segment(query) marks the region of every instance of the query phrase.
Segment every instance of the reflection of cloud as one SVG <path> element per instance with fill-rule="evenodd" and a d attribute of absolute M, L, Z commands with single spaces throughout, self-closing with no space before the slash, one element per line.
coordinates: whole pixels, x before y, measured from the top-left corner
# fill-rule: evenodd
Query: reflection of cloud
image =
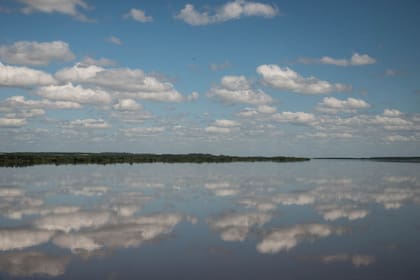
<path fill-rule="evenodd" d="M 238 203 L 245 206 L 246 207 L 255 208 L 259 211 L 268 211 L 276 209 L 277 207 L 276 203 L 271 202 L 271 198 L 257 197 L 247 197 L 249 198 L 241 199 Z"/>
<path fill-rule="evenodd" d="M 0 229 L 0 250 L 4 251 L 16 249 L 21 249 L 41 244 L 49 241 L 53 234 L 53 232 L 45 231 L 41 230 L 27 229 Z"/>
<path fill-rule="evenodd" d="M 111 187 L 103 186 L 91 186 L 89 187 L 84 187 L 80 189 L 77 189 L 73 187 L 68 190 L 69 193 L 73 195 L 88 196 L 99 196 L 104 194 L 107 193 L 110 188 Z"/>
<path fill-rule="evenodd" d="M 236 188 L 239 186 L 235 185 L 232 185 L 231 183 L 223 181 L 224 182 L 211 183 L 207 183 L 205 184 L 205 188 L 206 188 L 213 191 L 216 196 L 230 196 L 239 194 L 239 190 Z"/>
<path fill-rule="evenodd" d="M 286 250 L 289 250 L 294 247 L 299 243 L 305 240 L 314 239 L 325 237 L 334 234 L 341 234 L 344 230 L 341 228 L 334 227 L 329 225 L 319 224 L 302 224 L 300 225 L 296 225 L 288 228 L 284 228 L 276 229 L 267 234 L 263 239 L 257 246 L 257 250 L 261 253 L 275 253 Z"/>
<path fill-rule="evenodd" d="M 71 249 L 73 252 L 82 251 L 94 251 L 101 248 L 130 248 L 140 246 L 143 242 L 153 240 L 171 232 L 176 225 L 183 219 L 182 215 L 170 213 L 168 214 L 153 214 L 145 216 L 128 218 L 121 221 L 117 220 L 110 224 L 91 230 L 68 234 L 61 234 L 53 239 L 53 243 L 59 247 Z"/>
<path fill-rule="evenodd" d="M 15 197 L 22 196 L 24 195 L 24 191 L 20 189 L 16 188 L 8 187 L 0 187 L 0 198 L 5 199 L 3 198 Z"/>
<path fill-rule="evenodd" d="M 39 215 L 44 216 L 50 214 L 58 214 L 73 213 L 79 210 L 79 207 L 71 206 L 32 206 L 26 207 L 21 205 L 19 206 L 13 206 L 17 208 L 16 209 L 10 208 L 6 209 L 4 214 L 3 215 L 11 219 L 21 219 L 23 216 L 28 215 Z"/>
<path fill-rule="evenodd" d="M 244 241 L 250 229 L 255 226 L 261 226 L 266 223 L 272 218 L 270 214 L 264 213 L 254 213 L 238 214 L 235 213 L 231 214 L 226 214 L 214 219 L 210 220 L 209 223 L 210 227 L 220 232 L 222 240 L 227 241 Z"/>
<path fill-rule="evenodd" d="M 331 263 L 340 262 L 345 262 L 350 261 L 354 266 L 358 267 L 363 266 L 367 266 L 375 262 L 376 258 L 375 257 L 370 255 L 356 254 L 350 255 L 352 254 L 337 254 L 335 255 L 331 255 L 323 256 L 319 257 L 320 261 L 327 264 Z"/>
<path fill-rule="evenodd" d="M 70 257 L 62 256 L 49 256 L 41 252 L 34 251 L 30 252 L 14 252 L 6 254 L 0 255 L 0 271 L 5 272 L 13 276 L 24 276 L 41 275 L 56 276 L 63 275 L 65 271 L 67 265 L 70 260 Z"/>
<path fill-rule="evenodd" d="M 316 207 L 316 210 L 322 214 L 324 219 L 329 221 L 333 221 L 340 218 L 346 218 L 350 220 L 354 220 L 364 218 L 368 215 L 369 211 L 362 209 L 358 209 L 353 206 L 349 205 L 340 205 L 330 204 L 326 204 L 324 205 L 320 205 Z"/>
<path fill-rule="evenodd" d="M 310 193 L 286 193 L 284 194 L 278 194 L 274 199 L 275 202 L 280 203 L 284 205 L 302 205 L 313 204 L 315 200 L 315 197 Z"/>
<path fill-rule="evenodd" d="M 420 198 L 420 190 L 416 189 L 406 188 L 387 188 L 380 192 L 372 194 L 372 199 L 377 203 L 383 204 L 386 209 L 396 209 L 401 207 L 403 203 L 409 201 L 409 200 L 416 201 Z"/>
<path fill-rule="evenodd" d="M 58 230 L 66 232 L 70 232 L 72 230 L 79 230 L 82 228 L 96 228 L 103 225 L 109 223 L 112 217 L 112 213 L 105 211 L 78 211 L 80 212 L 61 214 L 54 214 L 45 216 L 38 219 L 34 221 L 35 226 L 41 229 L 52 230 Z"/>

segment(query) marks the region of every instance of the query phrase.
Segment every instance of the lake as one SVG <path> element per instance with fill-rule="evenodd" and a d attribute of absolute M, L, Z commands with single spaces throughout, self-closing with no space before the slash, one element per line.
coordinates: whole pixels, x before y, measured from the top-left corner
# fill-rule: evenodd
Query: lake
<path fill-rule="evenodd" d="M 315 279 L 420 279 L 420 165 L 415 163 L 401 163 L 348 160 L 312 160 L 308 162 L 285 163 L 168 164 L 47 166 L 37 166 L 22 168 L 0 168 L 0 279 L 30 278 L 35 279 Z"/>

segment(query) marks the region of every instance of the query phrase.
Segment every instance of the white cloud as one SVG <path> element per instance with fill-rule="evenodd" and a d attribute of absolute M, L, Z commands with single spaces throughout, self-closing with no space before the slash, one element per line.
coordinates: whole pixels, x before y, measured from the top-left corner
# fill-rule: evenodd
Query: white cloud
<path fill-rule="evenodd" d="M 136 21 L 142 22 L 144 23 L 153 21 L 153 19 L 151 16 L 147 16 L 144 10 L 132 8 L 128 13 L 124 15 L 124 18 L 130 18 Z"/>
<path fill-rule="evenodd" d="M 258 16 L 262 17 L 269 18 L 275 17 L 279 13 L 277 7 L 272 5 L 256 2 L 251 2 L 243 0 L 235 0 L 227 3 L 217 8 L 214 14 L 210 14 L 207 12 L 198 12 L 192 4 L 186 4 L 184 8 L 176 15 L 176 18 L 194 26 L 212 24 L 242 18 L 240 17 L 254 16 Z"/>
<path fill-rule="evenodd" d="M 364 54 L 354 53 L 351 58 L 350 63 L 352 65 L 365 65 L 372 64 L 376 63 L 376 60 L 368 55 L 366 54 Z"/>
<path fill-rule="evenodd" d="M 159 134 L 165 131 L 165 128 L 163 127 L 135 127 L 131 128 L 121 129 L 121 130 L 124 134 L 125 135 L 130 137 L 143 136 L 151 136 Z"/>
<path fill-rule="evenodd" d="M 142 107 L 140 103 L 139 105 L 135 100 L 131 99 L 119 99 L 117 104 L 113 105 L 113 108 L 117 110 L 124 111 L 134 111 L 138 110 L 143 108 Z"/>
<path fill-rule="evenodd" d="M 0 127 L 20 127 L 25 125 L 26 124 L 26 120 L 23 118 L 0 118 Z"/>
<path fill-rule="evenodd" d="M 62 41 L 43 42 L 27 41 L 19 41 L 11 45 L 0 45 L 0 60 L 12 64 L 19 64 L 41 66 L 47 65 L 53 61 L 69 61 L 74 59 L 74 55 L 71 51 L 67 43 Z"/>
<path fill-rule="evenodd" d="M 221 84 L 210 89 L 208 96 L 213 97 L 218 97 L 223 101 L 229 103 L 239 103 L 256 104 L 254 105 L 271 103 L 273 100 L 270 96 L 261 90 L 255 90 L 253 89 L 250 81 L 243 76 L 224 76 L 221 80 Z"/>
<path fill-rule="evenodd" d="M 21 10 L 27 14 L 34 12 L 51 13 L 55 12 L 64 14 L 69 15 L 78 19 L 84 21 L 88 20 L 86 16 L 78 11 L 78 8 L 88 9 L 90 7 L 82 0 L 17 0 L 27 5 Z"/>
<path fill-rule="evenodd" d="M 27 252 L 13 252 L 6 254 L 0 255 L 0 271 L 5 272 L 12 276 L 27 277 L 37 275 L 59 276 L 64 274 L 66 267 L 70 260 L 70 257 L 66 256 L 49 256 L 42 252 L 34 251 Z"/>
<path fill-rule="evenodd" d="M 277 253 L 281 251 L 287 251 L 298 245 L 301 242 L 305 240 L 310 240 L 322 238 L 334 234 L 340 234 L 343 230 L 329 225 L 319 224 L 300 224 L 302 225 L 297 225 L 287 228 L 276 229 L 266 235 L 263 239 L 257 246 L 257 250 L 261 253 L 267 254 L 268 253 Z"/>
<path fill-rule="evenodd" d="M 0 86 L 19 87 L 26 87 L 48 85 L 55 84 L 56 82 L 54 78 L 49 74 L 42 71 L 36 70 L 26 67 L 11 66 L 0 63 Z"/>
<path fill-rule="evenodd" d="M 197 92 L 192 92 L 191 94 L 187 96 L 187 100 L 190 101 L 194 101 L 198 99 L 199 97 L 199 93 Z"/>
<path fill-rule="evenodd" d="M 40 230 L 24 229 L 0 229 L 0 251 L 5 251 L 18 249 L 22 249 L 30 247 L 44 243 L 50 240 L 50 239 L 54 233 L 49 231 Z"/>
<path fill-rule="evenodd" d="M 309 58 L 302 57 L 297 60 L 301 63 L 308 64 L 318 63 L 316 64 L 326 64 L 340 66 L 358 66 L 372 64 L 376 63 L 375 59 L 366 54 L 364 54 L 354 53 L 350 59 L 346 59 L 344 58 L 338 59 L 327 56 L 325 56 L 319 59 Z"/>
<path fill-rule="evenodd" d="M 383 115 L 387 117 L 399 117 L 403 115 L 399 110 L 393 109 L 385 109 Z"/>
<path fill-rule="evenodd" d="M 231 131 L 231 129 L 226 127 L 219 127 L 213 126 L 209 126 L 205 128 L 205 131 L 209 133 L 230 133 Z"/>
<path fill-rule="evenodd" d="M 220 119 L 216 120 L 213 124 L 213 125 L 223 127 L 235 127 L 240 125 L 239 122 L 231 120 L 223 119 Z"/>
<path fill-rule="evenodd" d="M 287 67 L 282 68 L 276 65 L 261 65 L 257 67 L 257 73 L 262 76 L 262 81 L 267 85 L 277 89 L 291 91 L 296 93 L 307 94 L 325 94 L 333 92 L 338 92 L 347 91 L 351 89 L 351 87 L 347 85 L 338 83 L 331 83 L 327 81 L 320 80 L 312 76 L 310 77 L 303 77 L 296 72 L 291 69 Z"/>
<path fill-rule="evenodd" d="M 370 105 L 365 101 L 361 99 L 349 98 L 345 100 L 341 100 L 333 97 L 325 97 L 318 105 L 316 109 L 321 112 L 335 114 L 339 112 L 350 112 L 354 113 L 355 112 L 359 109 L 365 109 L 370 107 Z"/>
<path fill-rule="evenodd" d="M 265 114 L 272 114 L 276 112 L 277 110 L 277 108 L 273 106 L 265 105 L 259 105 L 257 108 L 258 112 Z"/>
<path fill-rule="evenodd" d="M 72 82 L 84 83 L 101 87 L 108 90 L 112 90 L 118 93 L 124 98 L 135 98 L 163 102 L 180 102 L 185 99 L 174 87 L 174 85 L 160 77 L 145 74 L 141 69 L 119 68 L 113 68 L 107 69 L 97 66 L 92 65 L 88 66 L 79 63 L 72 67 L 62 69 L 55 74 L 58 80 Z"/>
<path fill-rule="evenodd" d="M 96 59 L 89 56 L 86 56 L 81 62 L 82 64 L 87 65 L 93 65 L 105 67 L 108 66 L 115 66 L 117 63 L 113 60 L 105 58 L 102 58 Z"/>
<path fill-rule="evenodd" d="M 231 63 L 227 61 L 223 63 L 211 63 L 209 66 L 209 68 L 213 71 L 221 71 L 226 69 L 227 68 L 231 67 Z"/>
<path fill-rule="evenodd" d="M 45 99 L 39 100 L 26 100 L 24 96 L 13 96 L 6 98 L 6 100 L 0 103 L 0 110 L 8 108 L 10 109 L 19 108 L 33 108 L 54 109 L 76 109 L 81 108 L 80 104 L 76 102 L 64 101 L 53 101 Z"/>
<path fill-rule="evenodd" d="M 154 117 L 154 115 L 149 112 L 140 110 L 141 111 L 115 111 L 111 112 L 111 117 L 118 119 L 121 121 L 129 123 L 141 123 Z"/>
<path fill-rule="evenodd" d="M 315 120 L 315 115 L 309 113 L 301 112 L 280 112 L 282 113 L 277 113 L 273 115 L 272 116 L 273 120 L 277 121 L 278 122 L 283 122 L 288 123 L 299 124 L 310 125 L 314 123 L 316 119 Z"/>
<path fill-rule="evenodd" d="M 395 135 L 390 135 L 385 137 L 385 140 L 389 142 L 406 142 L 415 141 L 417 140 L 415 136 L 411 136 Z"/>
<path fill-rule="evenodd" d="M 109 44 L 110 43 L 117 45 L 122 45 L 123 43 L 121 39 L 115 36 L 109 36 L 111 37 L 107 37 L 106 40 Z"/>
<path fill-rule="evenodd" d="M 90 104 L 99 105 L 108 104 L 111 102 L 111 98 L 110 94 L 102 90 L 98 89 L 83 88 L 82 86 L 78 85 L 74 86 L 72 83 L 68 83 L 64 85 L 53 85 L 37 88 L 36 92 L 38 95 L 48 99 L 54 100 L 65 101 L 73 102 L 83 104 Z"/>
<path fill-rule="evenodd" d="M 65 124 L 65 127 L 72 128 L 91 128 L 89 129 L 95 128 L 102 129 L 111 127 L 111 125 L 102 119 L 79 119 L 75 120 L 72 120 Z"/>

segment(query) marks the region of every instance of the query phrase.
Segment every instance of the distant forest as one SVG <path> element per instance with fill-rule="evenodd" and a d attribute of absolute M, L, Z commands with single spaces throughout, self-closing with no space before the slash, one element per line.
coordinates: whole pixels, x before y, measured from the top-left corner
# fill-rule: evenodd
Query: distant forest
<path fill-rule="evenodd" d="M 0 153 L 0 167 L 21 167 L 37 165 L 58 165 L 81 164 L 99 164 L 103 165 L 110 164 L 116 164 L 155 163 L 215 163 L 242 162 L 297 162 L 310 160 L 309 158 L 295 157 L 288 157 L 278 156 L 272 157 L 250 156 L 232 156 L 224 155 L 198 154 L 143 154 L 121 153 Z"/>

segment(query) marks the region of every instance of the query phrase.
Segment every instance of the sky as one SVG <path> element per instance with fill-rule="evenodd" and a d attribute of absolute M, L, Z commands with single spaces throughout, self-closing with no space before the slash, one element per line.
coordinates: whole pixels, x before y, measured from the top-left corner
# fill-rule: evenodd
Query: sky
<path fill-rule="evenodd" d="M 0 0 L 0 152 L 29 151 L 172 153 L 205 153 L 239 155 L 344 156 L 350 157 L 419 155 L 420 141 L 420 20 L 420 2 L 413 0 L 395 1 L 383 0 L 379 1 L 289 0 L 280 1 L 210 0 L 101 1 L 87 0 Z"/>

